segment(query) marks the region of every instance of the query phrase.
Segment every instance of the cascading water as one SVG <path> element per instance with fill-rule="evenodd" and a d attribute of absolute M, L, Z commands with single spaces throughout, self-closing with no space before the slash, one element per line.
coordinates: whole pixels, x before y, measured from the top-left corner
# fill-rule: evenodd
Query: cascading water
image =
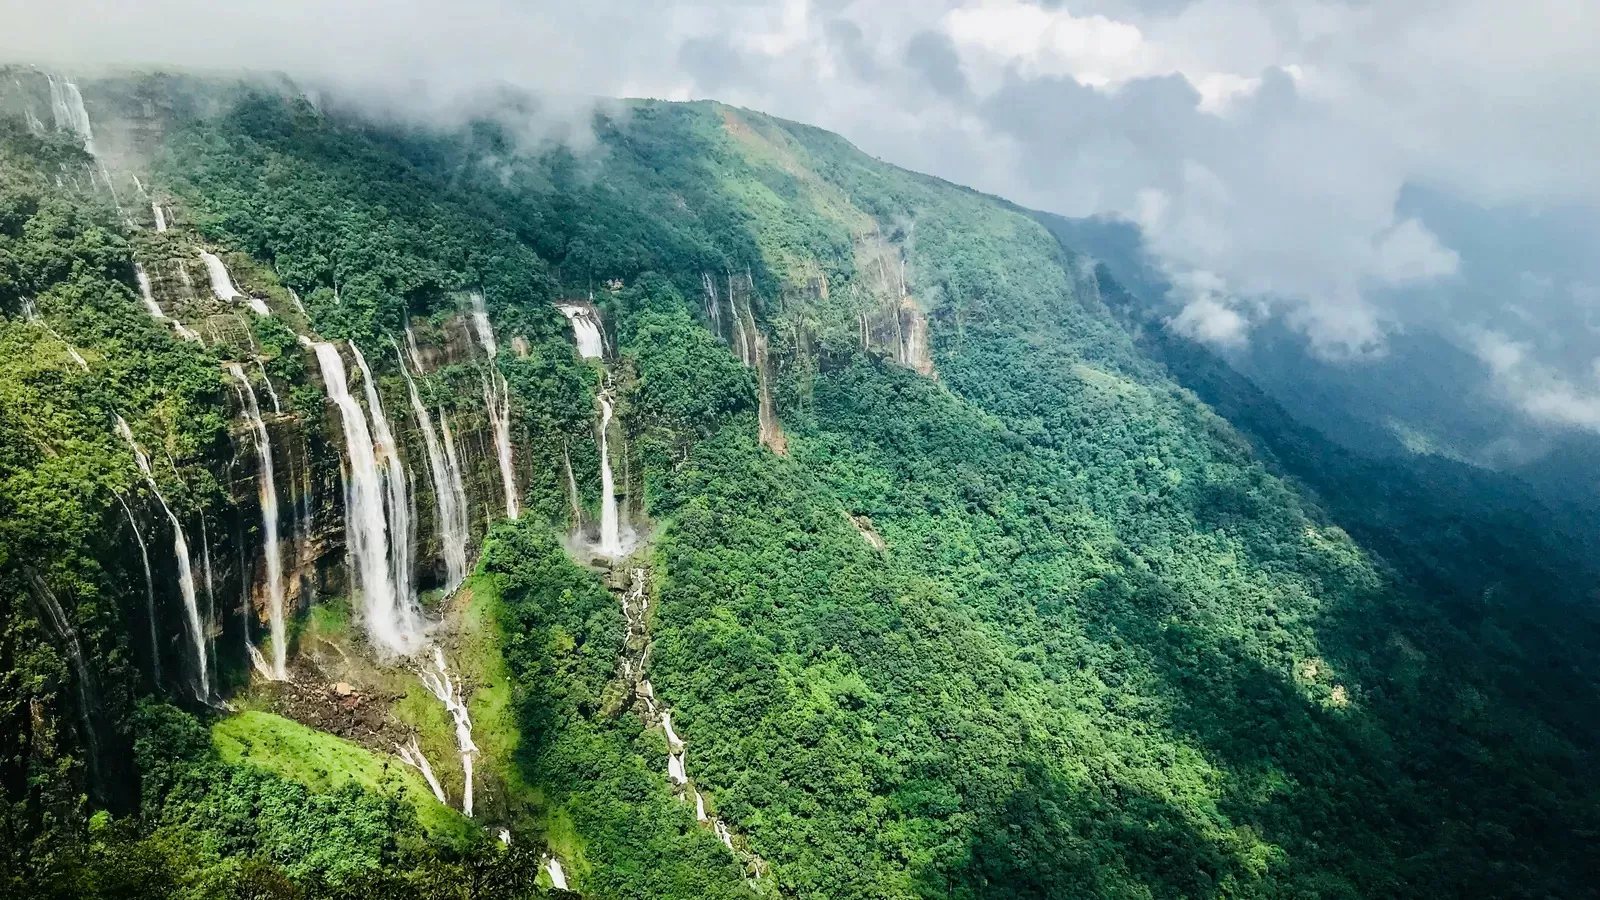
<path fill-rule="evenodd" d="M 186 340 L 201 341 L 200 336 L 180 322 L 165 315 L 160 306 L 153 296 L 151 280 L 142 266 L 136 263 L 134 268 L 137 281 L 140 289 L 142 302 L 151 316 L 156 319 L 167 322 L 172 325 L 177 333 Z"/>
<path fill-rule="evenodd" d="M 363 389 L 371 419 L 377 459 L 386 469 L 385 481 L 390 539 L 390 560 L 398 614 L 406 620 L 405 627 L 412 632 L 420 629 L 415 614 L 411 556 L 413 533 L 411 526 L 411 509 L 408 480 L 391 427 L 379 396 L 377 382 L 359 348 L 351 341 L 349 346 L 363 377 Z"/>
<path fill-rule="evenodd" d="M 84 141 L 86 151 L 91 155 L 95 154 L 92 130 L 79 88 L 69 79 L 62 78 L 59 82 L 54 76 L 47 76 L 51 96 L 52 110 L 57 128 L 71 131 Z"/>
<path fill-rule="evenodd" d="M 568 489 L 568 497 L 575 528 L 582 528 L 583 510 L 571 462 L 569 449 L 564 442 L 563 455 L 564 471 Z"/>
<path fill-rule="evenodd" d="M 565 891 L 569 888 L 564 869 L 559 859 L 552 855 L 546 858 L 546 870 L 551 880 L 553 888 Z"/>
<path fill-rule="evenodd" d="M 503 484 L 508 518 L 515 519 L 520 515 L 509 429 L 509 388 L 497 362 L 497 345 L 487 313 L 483 296 L 474 292 L 471 296 L 472 308 L 470 318 L 473 328 L 488 358 L 488 370 L 484 374 L 484 397 L 494 436 Z"/>
<path fill-rule="evenodd" d="M 434 671 L 423 670 L 420 675 L 423 684 L 444 705 L 454 721 L 456 736 L 463 767 L 465 787 L 462 808 L 464 814 L 470 818 L 473 814 L 473 757 L 478 751 L 471 734 L 472 728 L 469 711 L 462 696 L 460 684 L 450 676 L 442 650 L 435 646 L 433 653 Z"/>
<path fill-rule="evenodd" d="M 577 305 L 559 305 L 559 309 L 570 321 L 579 353 L 582 358 L 601 358 L 604 354 L 604 341 L 599 325 L 590 309 Z"/>
<path fill-rule="evenodd" d="M 40 316 L 33 301 L 25 297 L 20 300 L 26 321 L 42 326 L 48 334 L 57 341 L 65 346 L 69 356 L 82 371 L 89 372 L 89 366 L 77 349 L 64 338 Z"/>
<path fill-rule="evenodd" d="M 270 400 L 275 414 L 282 414 L 282 407 L 278 396 L 273 386 L 269 375 L 266 370 L 264 363 L 257 357 L 256 361 L 259 371 L 261 372 L 263 384 Z"/>
<path fill-rule="evenodd" d="M 446 795 L 431 766 L 419 745 L 417 738 L 414 734 L 407 745 L 395 745 L 401 760 L 421 772 L 439 803 L 449 806 Z"/>
<path fill-rule="evenodd" d="M 448 464 L 431 416 L 422 401 L 415 381 L 406 365 L 405 354 L 395 345 L 402 373 L 405 379 L 414 416 L 424 439 L 435 497 L 435 506 L 441 549 L 447 572 L 446 593 L 452 592 L 466 579 L 466 547 L 468 531 L 464 490 L 457 471 Z M 415 352 L 414 341 L 408 330 L 407 341 L 420 375 L 420 355 Z"/>
<path fill-rule="evenodd" d="M 367 630 L 375 645 L 389 652 L 410 656 L 419 646 L 422 637 L 408 597 L 397 596 L 390 559 L 384 487 L 365 413 L 349 392 L 344 364 L 334 344 L 308 341 L 316 355 L 329 398 L 339 409 L 346 439 L 346 537 L 353 560 L 354 580 L 362 595 Z"/>
<path fill-rule="evenodd" d="M 262 316 L 270 316 L 270 310 L 261 299 L 252 296 L 248 296 L 237 290 L 225 265 L 221 259 L 202 249 L 199 254 L 205 264 L 213 294 L 220 301 L 231 302 L 242 297 L 253 311 Z"/>
<path fill-rule="evenodd" d="M 723 821 L 707 812 L 704 796 L 692 782 L 687 770 L 687 743 L 675 730 L 670 707 L 656 696 L 646 672 L 650 650 L 648 621 L 647 572 L 643 567 L 630 569 L 630 585 L 620 599 L 625 626 L 624 643 L 620 661 L 624 683 L 643 704 L 645 722 L 659 724 L 666 739 L 668 752 L 667 775 L 682 799 L 693 801 L 697 821 L 710 824 L 717 837 L 731 850 L 759 873 L 766 867 L 764 861 L 750 853 L 736 850 L 731 832 Z"/>
<path fill-rule="evenodd" d="M 164 210 L 158 202 L 151 202 L 154 218 L 155 228 L 158 233 L 165 233 L 168 229 L 168 225 Z"/>
<path fill-rule="evenodd" d="M 178 565 L 180 592 L 184 602 L 190 634 L 194 642 L 198 673 L 197 696 L 204 701 L 209 701 L 211 694 L 207 640 L 205 627 L 200 614 L 190 553 L 181 523 L 156 486 L 148 458 L 138 446 L 127 421 L 119 415 L 115 419 L 118 433 L 128 445 L 144 478 L 169 520 L 174 536 L 174 554 Z"/>
<path fill-rule="evenodd" d="M 602 410 L 598 441 L 599 446 L 602 481 L 602 502 L 600 538 L 596 551 L 599 555 L 614 559 L 623 555 L 624 551 L 620 531 L 614 480 L 609 458 L 608 433 L 613 413 L 609 389 L 600 394 L 599 400 Z"/>
<path fill-rule="evenodd" d="M 40 576 L 30 571 L 29 575 L 37 602 L 43 608 L 50 628 L 54 631 L 75 673 L 79 705 L 80 722 L 84 729 L 84 740 L 89 752 L 89 766 L 97 781 L 99 773 L 100 747 L 98 734 L 93 722 L 94 711 L 99 705 L 94 701 L 96 693 L 77 632 L 53 594 Z"/>
<path fill-rule="evenodd" d="M 272 659 L 269 671 L 272 680 L 287 680 L 286 665 L 287 641 L 283 568 L 279 537 L 279 512 L 269 430 L 264 423 L 253 387 L 242 367 L 236 363 L 227 363 L 225 368 L 240 386 L 246 419 L 254 434 L 259 467 L 258 484 L 258 498 L 263 524 L 263 551 L 266 564 L 269 624 L 272 643 Z"/>
<path fill-rule="evenodd" d="M 155 605 L 153 578 L 147 545 L 137 525 L 137 520 L 121 495 L 117 493 L 116 498 L 124 510 L 134 534 L 140 552 L 147 589 L 147 614 L 152 656 L 152 672 L 154 684 L 159 685 L 161 680 L 160 650 L 157 628 L 157 617 Z"/>

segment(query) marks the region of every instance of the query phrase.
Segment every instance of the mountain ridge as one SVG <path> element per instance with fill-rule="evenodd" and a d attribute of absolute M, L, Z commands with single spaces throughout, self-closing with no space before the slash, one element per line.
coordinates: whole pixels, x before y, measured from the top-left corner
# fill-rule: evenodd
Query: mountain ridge
<path fill-rule="evenodd" d="M 1351 466 L 1318 483 L 1281 422 L 1235 422 L 1250 390 L 1221 365 L 1124 316 L 1127 299 L 1031 217 L 986 195 L 875 162 L 826 132 L 715 104 L 634 104 L 627 119 L 597 119 L 598 158 L 559 147 L 519 156 L 506 129 L 485 121 L 449 135 L 347 120 L 288 97 L 247 93 L 157 122 L 164 84 L 136 79 L 84 87 L 91 112 L 118 96 L 156 148 L 146 169 L 98 168 L 106 187 L 152 192 L 150 213 L 89 189 L 52 188 L 48 167 L 86 179 L 97 163 L 17 121 L 7 127 L 7 252 L 24 261 L 0 287 L 13 363 L 2 375 L 15 422 L 41 422 L 48 383 L 82 385 L 99 408 L 124 410 L 138 443 L 171 456 L 153 482 L 225 562 L 205 617 L 222 677 L 203 690 L 256 705 L 305 686 L 379 708 L 365 751 L 403 765 L 387 744 L 413 733 L 459 802 L 458 731 L 417 675 L 428 659 L 389 661 L 370 644 L 351 566 L 350 425 L 387 409 L 410 502 L 418 607 L 428 622 L 451 620 L 438 475 L 417 406 L 453 423 L 476 568 L 466 587 L 488 616 L 473 641 L 430 630 L 483 743 L 479 840 L 457 849 L 373 835 L 351 839 L 355 871 L 327 866 L 270 833 L 237 825 L 230 852 L 166 853 L 163 871 L 227 880 L 241 857 L 312 896 L 373 883 L 427 897 L 427 879 L 537 869 L 540 887 L 505 878 L 504 897 L 569 886 L 592 896 L 1470 896 L 1582 895 L 1595 786 L 1582 772 L 1595 738 L 1585 706 L 1563 705 L 1593 648 L 1594 619 L 1523 614 L 1579 602 L 1590 581 L 1573 572 L 1554 603 L 1539 595 L 1542 565 L 1513 566 L 1524 535 L 1457 572 L 1487 538 L 1402 544 L 1412 505 L 1364 521 L 1342 496 L 1379 482 Z M 154 643 L 143 646 L 144 577 L 122 547 L 6 512 L 54 566 L 51 581 L 122 674 L 104 713 L 120 741 L 141 735 L 141 769 L 181 768 L 190 796 L 143 795 L 124 844 L 72 827 L 34 837 L 95 879 L 98 852 L 147 853 L 165 837 L 218 846 L 193 804 L 246 775 L 195 745 L 171 761 L 143 735 L 226 714 L 183 697 L 190 670 L 170 570 L 161 565 Z M 251 672 L 244 647 L 268 646 L 259 482 L 219 362 L 260 363 L 249 384 L 290 400 L 268 427 L 278 470 L 299 473 L 279 525 L 312 558 L 291 595 L 290 685 Z M 18 490 L 38 476 L 17 430 L 7 431 L 6 495 L 93 504 L 115 516 L 108 490 L 142 496 L 133 459 L 93 414 L 52 428 L 99 443 L 59 447 L 60 458 L 118 473 L 110 486 L 75 476 L 36 496 Z M 58 663 L 6 698 L 12 721 L 39 702 L 61 750 L 6 756 L 7 784 L 48 760 L 66 768 L 51 790 L 86 784 L 70 735 L 72 675 Z M 100 277 L 60 269 L 41 217 L 54 204 L 93 224 L 68 233 L 79 259 L 110 246 Z M 4 561 L 20 646 L 47 653 L 14 559 Z M 334 346 L 356 406 L 339 408 L 301 341 Z M 589 303 L 603 331 L 600 357 L 582 356 L 558 303 Z M 217 250 L 247 301 L 205 297 L 196 248 Z M 156 308 L 203 335 L 190 342 L 140 307 L 133 261 L 160 276 Z M 640 542 L 625 556 L 598 556 L 607 505 Z M 68 883 L 22 851 L 5 857 L 12 884 Z M 70 810 L 69 800 L 17 791 L 19 808 Z M 176 378 L 197 414 L 152 400 Z M 61 341 L 20 315 L 25 295 Z M 497 465 L 498 428 L 510 434 L 511 469 Z M 129 389 L 134 363 L 153 391 Z M 81 345 L 87 372 L 59 351 Z"/>

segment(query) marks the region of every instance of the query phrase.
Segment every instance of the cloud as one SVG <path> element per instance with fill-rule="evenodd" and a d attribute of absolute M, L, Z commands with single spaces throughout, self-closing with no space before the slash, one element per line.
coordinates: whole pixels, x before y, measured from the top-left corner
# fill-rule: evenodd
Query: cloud
<path fill-rule="evenodd" d="M 1536 422 L 1558 426 L 1580 428 L 1600 433 L 1600 356 L 1591 361 L 1587 384 L 1574 383 L 1540 361 L 1531 345 L 1514 341 L 1502 333 L 1484 330 L 1476 334 L 1475 349 L 1492 374 L 1496 385 L 1507 400 Z"/>
<path fill-rule="evenodd" d="M 1498 0 L 917 0 L 668 0 L 655 4 L 600 0 L 579 4 L 509 0 L 283 0 L 262 4 L 168 0 L 107 4 L 92 0 L 26 0 L 7 12 L 0 56 L 70 66 L 93 62 L 280 70 L 406 115 L 450 119 L 487 85 L 511 85 L 569 98 L 601 96 L 713 97 L 837 130 L 873 155 L 1054 212 L 1121 216 L 1142 223 L 1152 252 L 1173 277 L 1212 273 L 1228 287 L 1209 301 L 1244 320 L 1194 311 L 1185 322 L 1218 335 L 1236 335 L 1263 316 L 1281 316 L 1329 355 L 1363 355 L 1381 347 L 1386 333 L 1419 315 L 1491 324 L 1504 280 L 1483 281 L 1484 259 L 1522 255 L 1553 258 L 1544 245 L 1570 244 L 1572 258 L 1589 259 L 1600 224 L 1599 117 L 1584 114 L 1600 91 L 1600 7 L 1571 0 L 1532 0 L 1512 7 Z M 1514 215 L 1480 235 L 1461 233 L 1438 210 L 1405 209 L 1405 196 L 1420 189 L 1481 210 L 1566 209 L 1577 223 L 1539 245 L 1519 238 Z M 1530 320 L 1562 334 L 1565 359 L 1592 359 L 1592 336 L 1576 312 L 1552 315 L 1524 300 Z M 1522 268 L 1565 285 L 1600 284 L 1600 274 L 1580 262 Z"/>

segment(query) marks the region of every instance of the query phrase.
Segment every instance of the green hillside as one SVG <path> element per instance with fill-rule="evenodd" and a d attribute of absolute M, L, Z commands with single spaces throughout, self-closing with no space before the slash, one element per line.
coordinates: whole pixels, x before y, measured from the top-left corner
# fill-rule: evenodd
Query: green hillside
<path fill-rule="evenodd" d="M 529 896 L 546 846 L 583 896 L 865 898 L 1582 897 L 1600 894 L 1595 576 L 1559 535 L 1460 526 L 1438 541 L 1423 508 L 1503 510 L 1479 485 L 1396 481 L 1299 440 L 1223 365 L 1149 333 L 1109 282 L 1034 219 L 1002 201 L 877 162 L 827 132 L 716 104 L 627 103 L 595 117 L 593 149 L 529 146 L 492 121 L 447 134 L 345 119 L 281 94 L 216 89 L 227 102 L 190 104 L 195 84 L 142 76 L 84 86 L 91 117 L 156 108 L 136 164 L 184 226 L 157 234 L 142 207 L 118 212 L 66 135 L 33 136 L 20 118 L 0 121 L 0 709 L 3 725 L 0 879 L 23 895 L 124 896 L 109 871 L 136 859 L 192 896 Z M 235 409 L 218 362 L 250 356 L 310 430 L 330 418 L 297 334 L 366 346 L 392 416 L 406 409 L 398 336 L 410 328 L 445 360 L 421 385 L 430 406 L 484 415 L 478 370 L 451 354 L 452 317 L 469 291 L 481 291 L 496 329 L 521 341 L 492 362 L 508 383 L 523 485 L 518 522 L 475 504 L 477 616 L 493 614 L 503 662 L 482 663 L 479 730 L 501 775 L 478 823 L 517 831 L 511 848 L 469 828 L 453 843 L 428 838 L 460 817 L 375 791 L 376 758 L 294 725 L 293 759 L 262 760 L 261 722 L 182 695 L 182 608 L 164 587 L 147 634 L 146 585 L 117 498 L 143 496 L 138 469 L 109 423 L 119 413 L 160 457 L 156 480 L 187 520 L 254 547 L 237 502 Z M 142 311 L 133 268 L 195 239 L 229 252 L 235 276 L 274 313 L 195 344 Z M 620 422 L 619 478 L 642 543 L 626 566 L 585 565 L 569 537 L 603 500 L 593 411 L 602 395 Z M 704 823 L 667 775 L 669 743 L 618 670 L 618 649 L 636 640 L 626 590 L 646 604 L 649 678 L 683 740 Z M 278 696 L 249 677 L 250 612 L 215 618 L 220 693 Z M 609 357 L 598 367 L 575 356 L 558 301 L 592 301 L 603 318 Z M 45 605 L 58 597 L 86 650 L 87 685 Z M 338 497 L 338 446 L 312 436 L 306 458 Z M 160 733 L 195 741 L 170 776 Z M 417 439 L 401 436 L 415 486 L 426 482 Z M 359 647 L 318 648 L 306 637 L 295 658 L 330 659 Z M 234 793 L 279 818 L 231 810 Z M 424 746 L 449 747 L 443 718 Z M 312 765 L 324 738 L 343 755 Z M 27 297 L 53 332 L 23 317 Z"/>

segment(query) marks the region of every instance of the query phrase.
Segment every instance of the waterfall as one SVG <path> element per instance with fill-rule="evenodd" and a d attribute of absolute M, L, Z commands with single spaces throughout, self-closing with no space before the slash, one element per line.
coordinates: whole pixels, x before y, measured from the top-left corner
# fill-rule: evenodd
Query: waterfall
<path fill-rule="evenodd" d="M 264 551 L 267 574 L 269 624 L 272 642 L 272 658 L 270 673 L 273 680 L 286 680 L 286 660 L 287 642 L 282 558 L 279 540 L 278 504 L 269 432 L 263 420 L 252 384 L 241 366 L 236 363 L 228 363 L 224 366 L 241 388 L 241 396 L 244 401 L 246 419 L 254 434 L 259 465 L 258 499 L 263 521 Z"/>
<path fill-rule="evenodd" d="M 82 371 L 89 372 L 89 367 L 86 361 L 75 347 L 67 341 L 51 326 L 40 315 L 31 299 L 25 297 L 20 300 L 26 321 L 42 326 L 51 337 L 65 346 L 70 357 Z"/>
<path fill-rule="evenodd" d="M 583 511 L 567 445 L 564 442 L 563 451 L 563 458 L 565 475 L 568 489 L 569 501 L 572 513 L 574 528 L 582 528 Z"/>
<path fill-rule="evenodd" d="M 141 265 L 135 263 L 135 275 L 140 289 L 142 302 L 151 316 L 158 320 L 169 322 L 178 334 L 185 339 L 195 341 L 201 341 L 200 336 L 177 320 L 167 317 L 153 296 L 151 281 L 147 273 Z"/>
<path fill-rule="evenodd" d="M 234 286 L 229 273 L 221 259 L 205 250 L 200 250 L 199 254 L 203 261 L 207 271 L 212 291 L 217 299 L 224 302 L 231 302 L 241 295 Z"/>
<path fill-rule="evenodd" d="M 100 747 L 98 735 L 93 723 L 93 715 L 97 705 L 94 701 L 94 688 L 77 631 L 53 594 L 40 576 L 30 570 L 28 574 L 33 586 L 35 598 L 45 614 L 46 624 L 54 631 L 76 675 L 80 720 L 84 730 L 84 741 L 89 754 L 88 760 L 92 776 L 98 781 L 99 773 Z"/>
<path fill-rule="evenodd" d="M 472 739 L 471 732 L 472 728 L 469 711 L 461 693 L 461 685 L 450 676 L 442 650 L 435 646 L 433 653 L 434 671 L 423 670 L 419 674 L 424 686 L 444 705 L 454 721 L 458 746 L 463 766 L 465 784 L 462 811 L 469 819 L 473 814 L 473 755 L 479 751 Z"/>
<path fill-rule="evenodd" d="M 263 378 L 263 382 L 272 405 L 274 414 L 282 414 L 281 403 L 263 363 L 259 357 L 255 360 Z"/>
<path fill-rule="evenodd" d="M 59 82 L 54 76 L 47 76 L 51 96 L 52 110 L 57 128 L 71 131 L 84 141 L 85 150 L 93 156 L 95 152 L 92 130 L 79 88 L 69 79 L 64 78 Z"/>
<path fill-rule="evenodd" d="M 151 205 L 154 214 L 155 228 L 158 233 L 165 233 L 168 229 L 168 225 L 164 211 L 160 204 L 153 201 Z"/>
<path fill-rule="evenodd" d="M 152 317 L 159 320 L 165 320 L 166 316 L 159 305 L 153 297 L 150 280 L 142 265 L 135 263 L 134 268 L 137 282 L 140 288 L 142 300 L 147 310 Z"/>
<path fill-rule="evenodd" d="M 562 864 L 559 859 L 552 855 L 546 858 L 546 870 L 551 880 L 553 888 L 565 891 L 570 890 Z"/>
<path fill-rule="evenodd" d="M 422 773 L 430 788 L 439 802 L 448 806 L 447 797 L 431 766 L 420 748 L 417 737 L 413 735 L 408 745 L 395 745 L 399 755 L 403 762 L 417 769 Z"/>
<path fill-rule="evenodd" d="M 435 508 L 442 553 L 447 571 L 446 593 L 452 592 L 466 579 L 466 546 L 468 534 L 465 498 L 458 471 L 448 465 L 430 414 L 421 399 L 416 383 L 407 366 L 405 356 L 396 343 L 395 347 L 417 425 L 424 437 L 435 498 Z M 415 352 L 414 341 L 408 330 L 407 341 L 420 375 L 420 355 Z"/>
<path fill-rule="evenodd" d="M 154 597 L 153 577 L 147 545 L 139 529 L 135 518 L 121 495 L 117 493 L 116 499 L 123 508 L 133 532 L 141 555 L 147 590 L 147 613 L 152 655 L 152 672 L 154 684 L 158 687 L 161 681 L 160 647 L 157 629 L 157 616 Z"/>
<path fill-rule="evenodd" d="M 405 655 L 415 652 L 421 637 L 407 597 L 398 597 L 389 560 L 388 521 L 385 514 L 384 485 L 364 411 L 349 393 L 344 363 L 335 345 L 324 342 L 312 342 L 328 395 L 340 412 L 346 443 L 345 503 L 346 517 L 346 538 L 353 560 L 353 579 L 362 595 L 366 624 L 371 640 L 384 650 Z"/>
<path fill-rule="evenodd" d="M 206 527 L 204 511 L 199 515 L 199 522 L 202 539 L 202 564 L 208 600 L 208 620 L 215 622 L 217 608 L 208 532 Z"/>
<path fill-rule="evenodd" d="M 559 309 L 569 320 L 572 326 L 576 343 L 581 357 L 586 359 L 604 357 L 604 344 L 602 334 L 593 312 L 588 308 L 577 305 L 559 305 Z"/>
<path fill-rule="evenodd" d="M 602 392 L 599 399 L 602 409 L 599 436 L 599 445 L 602 480 L 602 505 L 600 537 L 597 553 L 608 558 L 616 558 L 624 553 L 620 534 L 614 480 L 610 464 L 607 433 L 612 419 L 613 409 L 609 393 Z"/>
<path fill-rule="evenodd" d="M 138 446 L 126 420 L 118 415 L 115 420 L 118 433 L 128 445 L 145 480 L 168 518 L 173 531 L 175 556 L 178 566 L 180 592 L 184 602 L 190 634 L 194 642 L 199 676 L 197 689 L 199 700 L 209 700 L 211 694 L 206 630 L 200 614 L 190 554 L 181 523 L 157 488 L 148 458 Z"/>
<path fill-rule="evenodd" d="M 228 302 L 243 298 L 251 309 L 259 315 L 266 316 L 272 315 L 270 310 L 260 298 L 249 296 L 237 290 L 225 265 L 221 259 L 202 249 L 199 253 L 206 267 L 213 294 L 219 301 Z"/>
<path fill-rule="evenodd" d="M 408 480 L 389 421 L 382 405 L 377 383 L 360 349 L 350 340 L 349 345 L 363 377 L 363 389 L 371 419 L 377 459 L 388 470 L 385 482 L 388 504 L 391 568 L 395 587 L 397 607 L 403 617 L 411 613 L 414 596 L 411 558 L 413 534 Z"/>
<path fill-rule="evenodd" d="M 471 296 L 472 308 L 470 318 L 473 328 L 488 357 L 489 370 L 484 374 L 484 393 L 486 408 L 491 421 L 505 494 L 507 517 L 515 520 L 520 514 L 511 447 L 509 425 L 509 388 L 497 365 L 497 345 L 482 295 L 474 292 Z"/>

